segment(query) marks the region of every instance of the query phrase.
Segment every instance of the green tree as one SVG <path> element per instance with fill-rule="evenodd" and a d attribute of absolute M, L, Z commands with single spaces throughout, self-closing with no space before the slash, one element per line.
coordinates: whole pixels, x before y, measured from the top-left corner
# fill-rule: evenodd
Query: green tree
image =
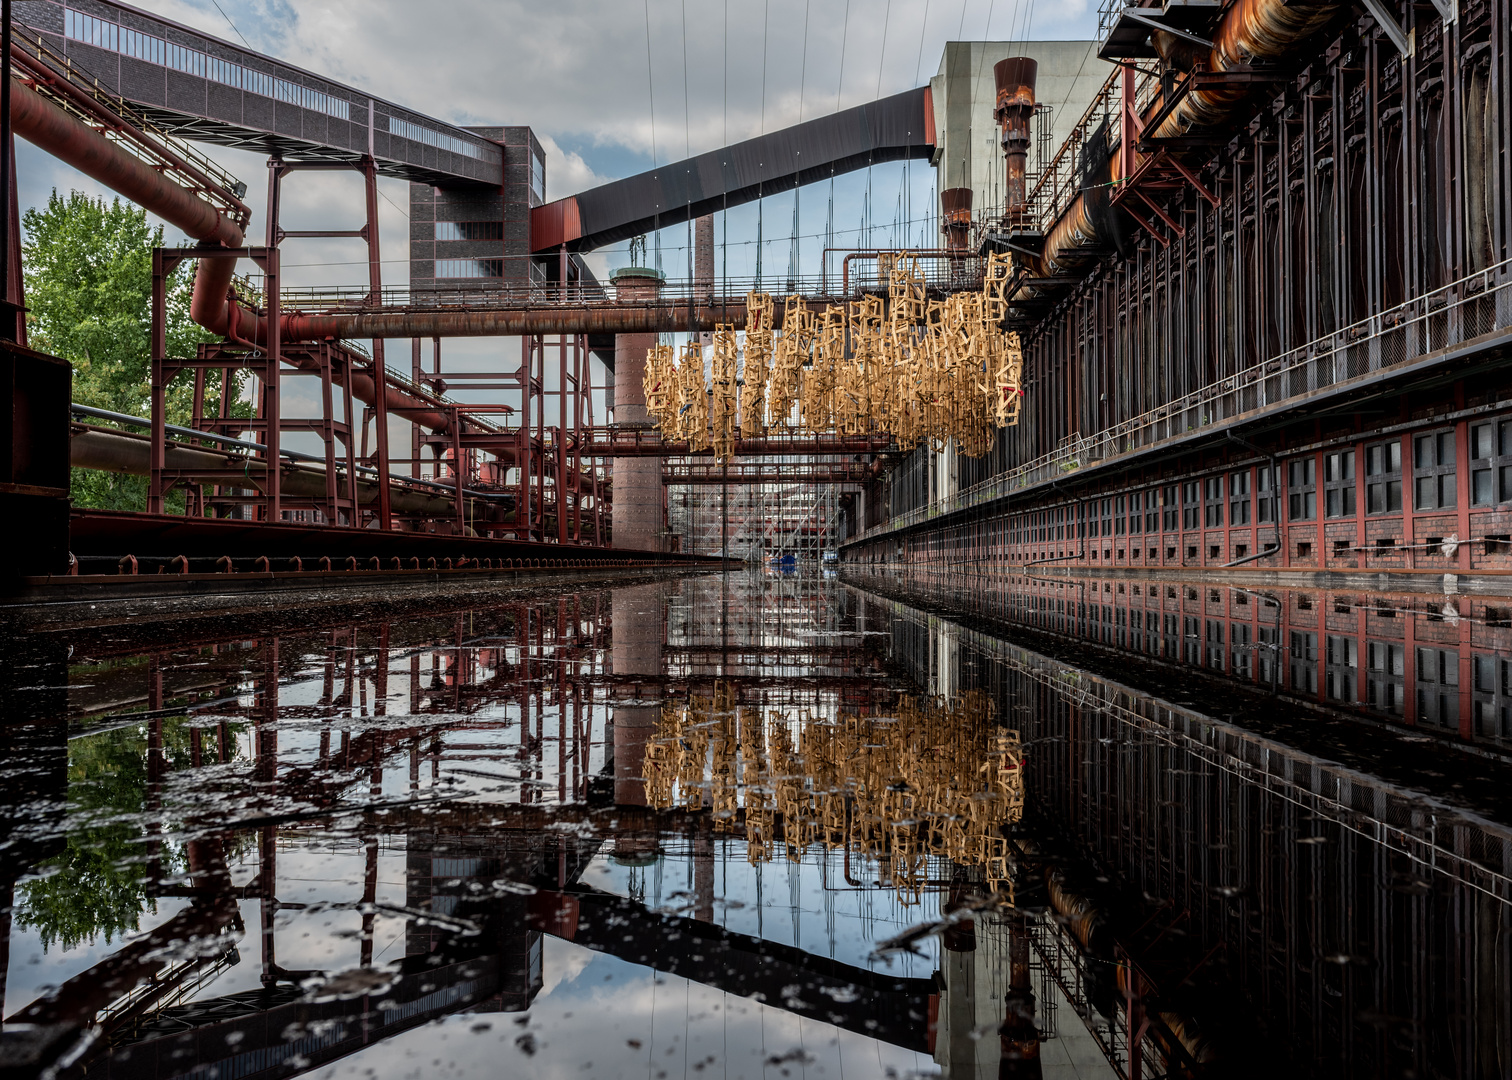
<path fill-rule="evenodd" d="M 68 748 L 69 826 L 65 851 L 37 867 L 35 874 L 17 885 L 15 916 L 18 926 L 37 930 L 45 951 L 56 944 L 65 950 L 103 938 L 107 943 L 138 929 L 142 914 L 156 911 L 152 866 L 168 877 L 188 869 L 186 849 L 177 841 L 158 840 L 158 829 L 145 824 L 149 807 L 148 722 L 70 739 Z M 161 721 L 167 812 L 162 814 L 162 830 L 171 834 L 189 827 L 175 812 L 172 775 L 183 776 L 192 766 L 192 725 L 186 716 Z M 256 833 L 237 833 L 227 845 L 227 859 L 256 848 Z M 237 722 L 231 730 L 238 737 L 245 729 Z"/>
<path fill-rule="evenodd" d="M 25 230 L 24 261 L 29 340 L 33 347 L 69 360 L 74 366 L 73 401 L 141 417 L 150 410 L 150 322 L 153 248 L 163 244 L 163 227 L 150 227 L 144 210 L 116 198 L 108 203 L 74 190 L 65 198 L 54 189 L 45 207 L 28 209 L 23 218 Z M 146 478 L 73 469 L 72 494 L 75 505 L 105 509 L 144 509 Z M 193 356 L 199 343 L 217 339 L 188 317 L 192 275 L 185 264 L 168 280 L 167 345 L 169 356 Z M 192 374 L 184 371 L 169 386 L 167 397 L 169 423 L 188 425 L 192 408 Z M 207 409 L 218 399 L 207 385 Z"/>

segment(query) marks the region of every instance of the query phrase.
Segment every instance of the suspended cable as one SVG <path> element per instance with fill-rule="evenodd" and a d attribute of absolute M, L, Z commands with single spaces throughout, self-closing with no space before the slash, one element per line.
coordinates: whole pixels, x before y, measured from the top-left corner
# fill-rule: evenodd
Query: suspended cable
<path fill-rule="evenodd" d="M 872 223 L 872 182 L 873 162 L 870 153 L 868 157 L 866 198 L 864 203 L 868 245 L 873 244 Z M 885 52 L 890 25 L 890 13 L 892 0 L 888 0 L 884 21 L 884 31 L 879 58 L 878 76 L 874 100 L 880 99 L 880 93 L 885 63 Z"/>
<path fill-rule="evenodd" d="M 653 171 L 657 165 L 657 152 L 654 111 L 654 69 L 652 60 L 651 31 L 649 15 L 649 0 L 644 0 L 645 23 L 648 67 L 648 98 L 650 106 L 650 116 Z M 655 207 L 653 218 L 654 267 L 657 271 L 662 271 L 661 241 L 659 223 L 659 212 L 660 206 L 659 201 Z"/>
<path fill-rule="evenodd" d="M 722 98 L 723 120 L 722 154 L 729 145 L 728 130 L 728 22 L 729 0 L 724 0 L 723 13 L 723 31 L 722 51 L 723 87 Z M 721 217 L 722 227 L 721 258 L 721 283 L 728 281 L 728 183 L 723 182 L 723 172 L 726 163 L 722 160 L 721 165 L 722 174 L 723 204 Z M 727 291 L 721 286 L 721 296 Z"/>
<path fill-rule="evenodd" d="M 756 262 L 756 282 L 759 290 L 762 279 L 764 236 L 764 161 L 758 165 L 763 174 L 758 179 L 758 216 Z M 769 22 L 769 0 L 764 3 L 763 24 L 763 60 L 761 110 L 761 135 L 765 134 L 765 117 Z"/>
<path fill-rule="evenodd" d="M 926 0 L 924 9 L 918 53 L 916 61 L 916 71 L 914 85 L 918 85 L 922 69 L 922 54 L 924 49 L 925 37 L 927 33 L 927 21 L 929 12 L 930 2 Z"/>
<path fill-rule="evenodd" d="M 790 283 L 795 282 L 799 272 L 800 254 L 799 242 L 801 185 L 801 162 L 795 162 L 793 196 L 794 196 L 792 232 L 790 244 L 788 276 Z M 804 101 L 806 89 L 806 64 L 807 46 L 811 8 L 811 0 L 806 0 L 803 44 L 801 53 L 799 123 L 803 123 Z M 795 149 L 795 155 L 802 153 Z"/>
<path fill-rule="evenodd" d="M 652 163 L 654 169 L 657 163 L 657 155 L 654 110 L 654 86 L 651 41 L 651 32 L 649 16 L 649 0 L 644 0 L 646 41 L 647 49 L 648 73 L 648 97 L 650 112 Z"/>
<path fill-rule="evenodd" d="M 691 157 L 690 128 L 690 107 L 687 51 L 686 0 L 681 1 L 682 55 L 684 92 L 685 146 L 685 160 Z M 691 212 L 691 196 L 692 186 L 689 184 L 684 186 L 687 194 L 687 236 L 689 249 L 688 256 L 688 280 L 695 281 L 697 276 L 696 255 L 694 240 L 694 224 Z"/>

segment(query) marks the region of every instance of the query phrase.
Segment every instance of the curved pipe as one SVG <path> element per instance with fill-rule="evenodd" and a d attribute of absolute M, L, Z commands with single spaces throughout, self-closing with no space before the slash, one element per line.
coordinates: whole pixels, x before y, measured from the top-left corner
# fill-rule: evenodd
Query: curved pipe
<path fill-rule="evenodd" d="M 11 88 L 11 113 L 14 132 L 127 198 L 151 210 L 195 239 L 235 248 L 243 244 L 243 234 L 236 224 L 203 200 L 105 138 L 100 132 L 83 124 L 14 76 Z"/>
<path fill-rule="evenodd" d="M 243 245 L 245 236 L 237 224 L 200 198 L 55 105 L 14 75 L 11 84 L 11 120 L 16 134 L 153 213 L 200 242 L 235 248 Z M 200 260 L 191 299 L 190 314 L 197 323 L 224 336 L 228 325 L 227 298 L 235 266 L 232 259 Z"/>

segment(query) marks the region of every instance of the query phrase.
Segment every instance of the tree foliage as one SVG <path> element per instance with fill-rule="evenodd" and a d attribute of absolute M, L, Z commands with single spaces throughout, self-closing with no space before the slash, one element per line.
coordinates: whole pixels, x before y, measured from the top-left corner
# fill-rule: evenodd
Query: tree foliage
<path fill-rule="evenodd" d="M 149 892 L 148 855 L 140 816 L 145 805 L 148 781 L 146 728 L 123 728 L 70 741 L 68 765 L 70 816 L 82 824 L 69 830 L 66 850 L 40 868 L 42 876 L 19 884 L 16 918 L 20 926 L 37 930 L 45 950 L 55 944 L 67 950 L 102 937 L 107 943 L 137 928 L 142 914 L 156 909 Z M 178 725 L 167 724 L 166 758 L 186 765 L 187 753 L 179 746 Z M 176 867 L 183 859 L 175 846 L 169 846 L 160 853 L 169 867 Z"/>
<path fill-rule="evenodd" d="M 29 342 L 34 348 L 68 359 L 74 366 L 73 401 L 136 416 L 146 416 L 150 408 L 150 325 L 153 248 L 163 244 L 163 228 L 149 225 L 145 211 L 117 198 L 108 203 L 74 190 L 65 198 L 54 189 L 45 207 L 27 209 L 23 219 L 25 230 L 24 262 Z M 145 506 L 146 478 L 74 469 L 72 488 L 74 504 L 105 509 L 141 509 Z M 169 356 L 192 357 L 199 343 L 216 339 L 188 317 L 192 275 L 185 264 L 169 279 L 167 291 L 167 348 Z M 184 371 L 170 384 L 167 395 L 168 422 L 188 425 L 192 411 L 192 375 Z M 207 409 L 217 399 L 207 386 Z"/>

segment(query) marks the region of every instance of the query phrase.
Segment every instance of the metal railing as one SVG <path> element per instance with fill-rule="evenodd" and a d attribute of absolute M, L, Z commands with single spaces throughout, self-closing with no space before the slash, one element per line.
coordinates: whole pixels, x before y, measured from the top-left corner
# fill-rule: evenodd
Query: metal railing
<path fill-rule="evenodd" d="M 1507 260 L 1320 338 L 1090 436 L 1067 438 L 1053 451 L 937 501 L 892 518 L 857 535 L 856 540 L 869 539 L 946 514 L 978 506 L 1097 465 L 1105 465 L 1168 440 L 1187 436 L 1246 415 L 1292 407 L 1314 394 L 1512 326 L 1512 260 Z"/>
<path fill-rule="evenodd" d="M 423 284 L 383 287 L 376 296 L 366 286 L 319 286 L 281 289 L 281 304 L 286 311 L 325 312 L 368 311 L 379 307 L 406 309 L 520 309 L 547 310 L 560 307 L 617 306 L 629 303 L 663 306 L 697 305 L 702 307 L 743 306 L 748 292 L 766 292 L 779 302 L 788 295 L 799 295 L 812 302 L 840 302 L 887 290 L 887 282 L 870 263 L 865 271 L 852 272 L 847 288 L 842 288 L 840 275 L 808 275 L 789 278 L 726 278 L 714 284 L 688 279 L 666 279 L 655 296 L 646 295 L 646 278 L 632 279 L 627 288 L 600 282 L 562 284 L 532 280 L 462 279 Z M 983 260 L 965 256 L 957 266 L 950 260 L 920 261 L 919 266 L 926 287 L 942 293 L 981 288 Z M 243 302 L 260 309 L 265 306 L 265 288 L 260 275 L 238 279 L 238 293 Z"/>

